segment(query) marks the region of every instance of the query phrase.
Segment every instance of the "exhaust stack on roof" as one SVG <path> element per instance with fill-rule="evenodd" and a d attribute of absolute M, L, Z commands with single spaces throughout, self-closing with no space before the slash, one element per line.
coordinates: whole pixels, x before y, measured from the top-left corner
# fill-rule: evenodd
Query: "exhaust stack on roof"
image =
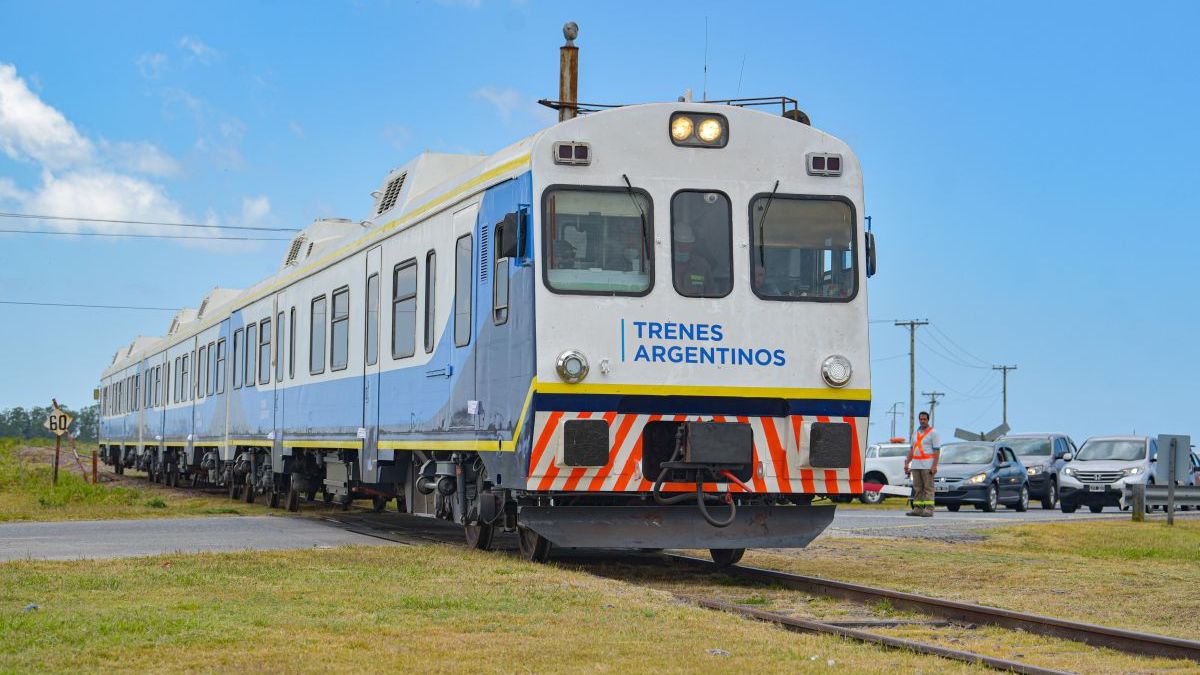
<path fill-rule="evenodd" d="M 578 50 L 573 41 L 578 35 L 579 28 L 575 22 L 567 22 L 562 29 L 566 42 L 560 49 L 560 57 L 559 122 L 574 118 L 577 114 L 578 66 Z"/>

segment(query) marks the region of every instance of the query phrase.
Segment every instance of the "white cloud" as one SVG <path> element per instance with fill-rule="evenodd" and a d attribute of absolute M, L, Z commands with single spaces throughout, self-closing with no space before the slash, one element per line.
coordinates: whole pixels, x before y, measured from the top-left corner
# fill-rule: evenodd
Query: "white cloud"
<path fill-rule="evenodd" d="M 476 90 L 473 94 L 474 98 L 484 100 L 492 104 L 503 121 L 507 123 L 511 121 L 514 115 L 518 113 L 542 122 L 551 122 L 554 118 L 553 111 L 540 105 L 533 99 L 512 88 L 503 88 L 487 85 Z"/>
<path fill-rule="evenodd" d="M 4 177 L 0 177 L 0 203 L 21 202 L 25 201 L 29 195 L 18 187 L 12 179 Z"/>
<path fill-rule="evenodd" d="M 191 58 L 203 64 L 207 65 L 218 59 L 222 56 L 219 51 L 206 44 L 198 39 L 189 36 L 185 36 L 180 39 L 178 44 L 180 48 L 189 53 Z"/>
<path fill-rule="evenodd" d="M 25 208 L 34 213 L 57 215 L 85 215 L 89 218 L 170 222 L 185 221 L 181 208 L 168 197 L 164 188 L 142 179 L 102 169 L 82 169 L 55 176 L 45 171 L 42 184 L 25 203 Z M 159 226 L 136 225 L 124 223 L 73 223 L 69 221 L 48 221 L 45 225 L 65 231 L 74 232 L 84 229 L 112 233 L 172 233 Z"/>
<path fill-rule="evenodd" d="M 17 74 L 15 67 L 9 64 L 0 64 L 0 149 L 12 159 L 25 160 L 30 159 L 44 166 L 60 168 L 87 162 L 93 157 L 93 144 L 86 138 L 57 110 L 41 101 Z"/>
<path fill-rule="evenodd" d="M 147 79 L 157 79 L 164 73 L 167 68 L 169 63 L 169 59 L 167 55 L 162 53 L 144 53 L 137 58 L 136 64 L 143 77 Z"/>
<path fill-rule="evenodd" d="M 147 175 L 166 177 L 178 176 L 181 172 L 181 167 L 177 161 L 153 144 L 145 141 L 137 142 L 124 142 L 108 143 L 102 141 L 102 146 L 113 164 L 118 167 L 132 172 Z"/>
<path fill-rule="evenodd" d="M 269 214 L 271 208 L 269 198 L 263 194 L 259 196 L 243 198 L 241 221 L 241 225 L 255 225 L 261 223 Z"/>

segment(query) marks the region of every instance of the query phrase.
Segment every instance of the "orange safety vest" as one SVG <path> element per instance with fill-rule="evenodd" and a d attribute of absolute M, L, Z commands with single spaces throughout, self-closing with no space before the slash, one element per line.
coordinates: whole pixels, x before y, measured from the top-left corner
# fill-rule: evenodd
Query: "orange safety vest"
<path fill-rule="evenodd" d="M 935 430 L 930 426 L 925 432 L 918 434 L 912 449 L 912 458 L 915 460 L 920 460 L 933 459 L 933 455 L 926 453 L 923 444 L 924 439 Z"/>

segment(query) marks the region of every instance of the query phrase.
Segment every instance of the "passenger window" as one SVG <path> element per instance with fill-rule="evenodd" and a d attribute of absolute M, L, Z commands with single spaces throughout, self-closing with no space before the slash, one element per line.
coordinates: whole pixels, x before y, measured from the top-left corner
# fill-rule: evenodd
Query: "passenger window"
<path fill-rule="evenodd" d="M 470 344 L 472 329 L 473 264 L 472 249 L 472 239 L 470 235 L 465 235 L 456 241 L 456 254 L 454 316 L 454 334 L 455 344 L 458 348 Z"/>
<path fill-rule="evenodd" d="M 331 370 L 341 370 L 346 368 L 348 363 L 349 311 L 349 289 L 342 289 L 333 293 L 332 329 Z"/>
<path fill-rule="evenodd" d="M 325 364 L 326 314 L 327 298 L 323 295 L 312 300 L 310 322 L 310 374 L 316 375 L 324 372 Z"/>
<path fill-rule="evenodd" d="M 206 385 L 206 391 L 209 396 L 214 395 L 217 381 L 218 359 L 215 342 L 210 342 L 208 346 Z"/>
<path fill-rule="evenodd" d="M 373 274 L 368 277 L 367 284 L 367 312 L 365 324 L 366 337 L 365 342 L 366 362 L 368 366 L 377 364 L 379 317 L 379 274 Z"/>
<path fill-rule="evenodd" d="M 436 312 L 435 308 L 436 288 L 436 254 L 433 249 L 427 252 L 426 263 L 426 278 L 424 298 L 425 302 L 424 329 L 424 348 L 427 353 L 434 351 L 436 331 Z"/>
<path fill-rule="evenodd" d="M 278 312 L 276 321 L 278 337 L 276 341 L 276 382 L 282 382 L 284 374 L 286 354 L 283 347 L 285 340 L 285 314 L 282 312 Z"/>
<path fill-rule="evenodd" d="M 272 322 L 269 318 L 261 321 L 260 327 L 259 350 L 258 360 L 259 366 L 258 376 L 259 384 L 266 384 L 270 383 L 271 370 L 271 362 Z"/>
<path fill-rule="evenodd" d="M 256 363 L 256 353 L 258 342 L 257 324 L 251 324 L 246 327 L 246 336 L 244 374 L 244 380 L 245 386 L 250 387 L 254 386 L 257 374 Z"/>
<path fill-rule="evenodd" d="M 673 196 L 671 207 L 672 260 L 674 285 L 677 292 L 686 297 L 718 298 L 728 295 L 733 288 L 732 269 L 732 216 L 729 198 L 720 192 L 682 191 Z"/>
<path fill-rule="evenodd" d="M 289 359 L 288 366 L 289 379 L 294 379 L 295 363 L 296 310 L 294 306 L 290 310 L 289 324 L 290 332 L 288 344 Z"/>
<path fill-rule="evenodd" d="M 560 292 L 614 295 L 645 295 L 652 287 L 652 202 L 645 192 L 622 190 L 551 190 L 546 195 L 544 225 L 545 283 L 549 289 Z"/>
<path fill-rule="evenodd" d="M 845 301 L 854 296 L 857 286 L 854 261 L 854 219 L 852 207 L 846 202 L 839 200 L 760 195 L 752 201 L 751 213 L 752 290 L 763 299 L 823 301 Z"/>
<path fill-rule="evenodd" d="M 186 401 L 190 400 L 190 384 L 191 380 L 189 378 L 189 354 L 182 355 L 181 378 L 182 382 L 181 387 L 182 392 L 181 396 L 181 400 L 186 402 Z"/>
<path fill-rule="evenodd" d="M 242 380 L 241 359 L 243 350 L 242 343 L 243 333 L 242 328 L 234 331 L 232 356 L 233 366 L 233 389 L 239 389 L 242 385 Z"/>
<path fill-rule="evenodd" d="M 206 372 L 207 356 L 207 350 L 206 346 L 200 346 L 197 353 L 196 368 L 196 398 L 198 399 L 203 397 L 205 393 L 204 378 Z"/>
<path fill-rule="evenodd" d="M 223 338 L 217 341 L 216 346 L 217 354 L 215 372 L 216 370 L 216 381 L 215 394 L 223 394 L 225 390 L 226 357 L 225 352 L 226 340 Z"/>
<path fill-rule="evenodd" d="M 415 354 L 416 328 L 417 265 L 415 259 L 399 263 L 393 272 L 392 342 L 392 358 L 410 357 Z"/>

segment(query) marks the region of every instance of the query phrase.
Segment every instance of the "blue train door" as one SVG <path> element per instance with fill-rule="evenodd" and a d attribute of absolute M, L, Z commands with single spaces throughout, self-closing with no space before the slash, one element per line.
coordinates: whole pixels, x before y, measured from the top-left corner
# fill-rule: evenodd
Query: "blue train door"
<path fill-rule="evenodd" d="M 475 382 L 477 323 L 476 283 L 477 275 L 476 257 L 477 243 L 481 251 L 487 246 L 485 241 L 475 242 L 476 220 L 480 205 L 476 203 L 454 213 L 453 231 L 456 236 L 454 248 L 454 261 L 453 314 L 451 324 L 454 371 L 451 376 L 452 388 L 450 401 L 451 407 L 451 427 L 458 429 L 475 429 L 479 411 Z"/>
<path fill-rule="evenodd" d="M 362 427 L 365 431 L 364 451 L 374 451 L 378 436 L 380 405 L 380 337 L 381 276 L 382 254 L 381 247 L 377 246 L 368 251 L 365 260 L 364 326 L 363 411 Z"/>

